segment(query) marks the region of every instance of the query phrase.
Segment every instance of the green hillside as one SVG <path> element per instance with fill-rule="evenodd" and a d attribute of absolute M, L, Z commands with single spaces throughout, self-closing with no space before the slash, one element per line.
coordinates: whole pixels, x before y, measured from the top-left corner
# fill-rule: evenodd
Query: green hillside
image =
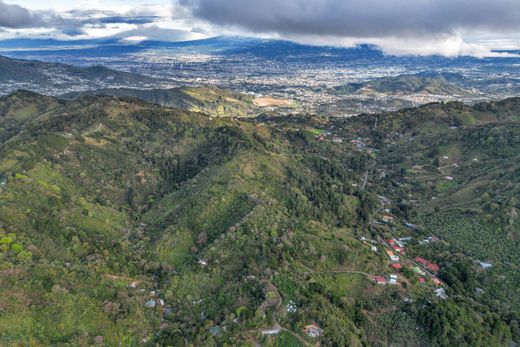
<path fill-rule="evenodd" d="M 519 340 L 518 275 L 518 221 L 511 209 L 516 209 L 520 102 L 516 99 L 470 107 L 459 104 L 431 105 L 395 113 L 344 120 L 292 117 L 242 119 L 209 117 L 203 113 L 152 105 L 135 99 L 98 96 L 65 101 L 19 91 L 0 101 L 0 345 L 149 346 L 302 345 L 348 346 L 503 345 Z M 449 299 L 437 298 L 431 276 L 421 285 L 403 257 L 403 270 L 390 269 L 383 239 L 410 235 L 413 239 L 406 247 L 412 257 L 418 255 L 441 264 L 440 277 Z M 374 285 L 374 276 L 384 276 L 397 272 L 400 285 Z M 428 247 L 417 242 L 433 232 L 442 240 Z M 473 259 L 494 262 L 491 271 L 481 271 Z M 312 323 L 320 327 L 321 336 L 313 338 L 305 333 Z M 394 216 L 393 223 L 378 223 L 384 213 Z M 383 212 L 381 195 L 389 199 L 388 212 Z M 404 226 L 405 220 L 419 225 L 418 232 Z M 196 100 L 214 100 L 210 92 Z M 350 142 L 360 137 L 363 146 Z M 452 174 L 454 181 L 442 180 Z"/>
<path fill-rule="evenodd" d="M 179 108 L 195 112 L 201 112 L 212 116 L 219 117 L 227 115 L 231 115 L 237 117 L 252 116 L 261 113 L 259 108 L 254 105 L 253 97 L 243 94 L 237 93 L 214 87 L 204 87 L 196 88 L 180 87 L 182 88 L 165 89 L 143 90 L 122 88 L 116 89 L 106 89 L 83 92 L 71 93 L 60 96 L 66 99 L 75 99 L 82 96 L 90 96 L 101 95 L 119 97 L 134 97 L 150 103 L 156 104 L 168 107 Z"/>
<path fill-rule="evenodd" d="M 371 94 L 379 93 L 389 95 L 400 95 L 415 94 L 436 95 L 463 96 L 470 95 L 471 91 L 464 88 L 464 77 L 458 74 L 438 73 L 434 74 L 428 73 L 421 73 L 417 74 L 410 74 L 388 77 L 379 78 L 368 82 L 352 83 L 342 86 L 336 88 L 336 92 L 344 94 L 346 93 Z"/>

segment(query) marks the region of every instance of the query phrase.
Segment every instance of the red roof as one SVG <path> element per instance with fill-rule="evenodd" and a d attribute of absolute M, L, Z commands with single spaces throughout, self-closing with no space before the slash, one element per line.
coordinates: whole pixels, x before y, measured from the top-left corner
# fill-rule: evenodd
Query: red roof
<path fill-rule="evenodd" d="M 385 283 L 385 278 L 381 276 L 376 276 L 375 279 L 376 282 L 379 283 Z"/>
<path fill-rule="evenodd" d="M 421 283 L 425 283 L 425 278 L 421 278 L 423 277 L 419 278 L 419 282 Z"/>
<path fill-rule="evenodd" d="M 394 239 L 390 239 L 389 241 L 388 239 L 388 243 L 392 244 L 396 242 L 395 241 Z"/>
<path fill-rule="evenodd" d="M 401 269 L 401 267 L 402 267 L 400 263 L 393 263 L 395 264 L 391 264 L 391 268 L 392 267 L 396 269 Z"/>
<path fill-rule="evenodd" d="M 428 266 L 429 269 L 435 272 L 438 272 L 440 269 L 439 265 L 433 263 L 429 263 Z"/>
<path fill-rule="evenodd" d="M 415 260 L 417 262 L 424 265 L 425 265 L 429 263 L 424 259 L 420 257 L 416 257 Z"/>

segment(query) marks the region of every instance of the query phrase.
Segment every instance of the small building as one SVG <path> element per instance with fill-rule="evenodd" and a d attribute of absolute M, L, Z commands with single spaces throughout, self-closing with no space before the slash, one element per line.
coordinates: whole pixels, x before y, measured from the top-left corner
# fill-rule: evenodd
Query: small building
<path fill-rule="evenodd" d="M 386 284 L 386 281 L 384 277 L 380 276 L 378 276 L 374 277 L 374 279 L 375 283 L 379 285 L 382 285 Z"/>
<path fill-rule="evenodd" d="M 451 176 L 446 176 L 445 179 L 449 181 L 453 181 L 455 179 Z"/>
<path fill-rule="evenodd" d="M 151 299 L 147 301 L 144 306 L 147 308 L 153 308 L 156 306 L 156 302 L 155 299 Z"/>
<path fill-rule="evenodd" d="M 207 265 L 207 261 L 202 259 L 199 259 L 198 262 L 201 266 L 205 266 Z"/>
<path fill-rule="evenodd" d="M 426 281 L 424 277 L 420 277 L 419 279 L 419 283 L 424 284 Z"/>
<path fill-rule="evenodd" d="M 389 223 L 394 221 L 394 218 L 392 216 L 388 215 L 383 215 L 382 220 L 384 221 L 382 222 Z"/>
<path fill-rule="evenodd" d="M 315 338 L 319 337 L 322 333 L 322 329 L 316 324 L 312 324 L 304 327 L 304 332 L 310 337 Z"/>
<path fill-rule="evenodd" d="M 487 262 L 478 261 L 478 262 L 482 269 L 487 270 L 491 268 L 492 268 L 493 265 L 491 263 Z"/>
<path fill-rule="evenodd" d="M 390 260 L 393 262 L 399 262 L 400 258 L 398 256 L 392 255 L 391 257 L 390 255 Z"/>
<path fill-rule="evenodd" d="M 438 278 L 434 277 L 432 279 L 433 283 L 439 286 L 443 284 L 442 283 Z"/>
<path fill-rule="evenodd" d="M 399 263 L 394 263 L 390 265 L 392 268 L 397 269 L 401 269 L 402 267 L 403 266 Z"/>
<path fill-rule="evenodd" d="M 413 272 L 422 276 L 425 276 L 426 274 L 425 272 L 418 267 L 415 267 L 411 270 L 413 270 Z"/>
<path fill-rule="evenodd" d="M 378 252 L 378 248 L 375 246 L 371 246 L 371 250 L 376 253 Z"/>
<path fill-rule="evenodd" d="M 428 269 L 434 272 L 438 272 L 440 270 L 440 266 L 434 263 L 428 263 L 427 268 L 428 266 Z"/>
<path fill-rule="evenodd" d="M 420 257 L 415 257 L 415 261 L 418 263 L 422 264 L 423 265 L 427 265 L 428 263 L 428 261 Z"/>
<path fill-rule="evenodd" d="M 397 283 L 398 278 L 397 275 L 393 274 L 389 275 L 388 279 L 388 283 L 394 285 L 398 284 Z"/>
<path fill-rule="evenodd" d="M 392 251 L 388 250 L 386 250 L 386 254 L 390 257 L 395 255 L 394 254 Z"/>
<path fill-rule="evenodd" d="M 435 292 L 436 296 L 444 300 L 449 298 L 448 297 L 448 296 L 445 291 L 444 288 L 439 288 L 435 290 Z"/>

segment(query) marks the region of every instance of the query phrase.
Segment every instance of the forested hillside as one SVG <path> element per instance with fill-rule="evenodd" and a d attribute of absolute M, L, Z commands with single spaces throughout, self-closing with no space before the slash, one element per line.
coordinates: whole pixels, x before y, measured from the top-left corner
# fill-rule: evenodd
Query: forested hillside
<path fill-rule="evenodd" d="M 520 136 L 520 102 L 516 99 L 470 107 L 459 104 L 436 104 L 394 113 L 343 120 L 303 117 L 238 119 L 231 117 L 212 118 L 204 114 L 152 105 L 136 99 L 96 96 L 67 101 L 19 91 L 0 100 L 0 345 L 122 345 L 221 346 L 228 345 L 305 346 L 318 343 L 327 346 L 445 345 L 498 346 L 520 341 L 518 289 L 519 239 L 518 205 Z M 403 241 L 399 269 L 387 254 L 400 237 Z M 492 263 L 491 269 L 483 270 L 478 261 Z"/>

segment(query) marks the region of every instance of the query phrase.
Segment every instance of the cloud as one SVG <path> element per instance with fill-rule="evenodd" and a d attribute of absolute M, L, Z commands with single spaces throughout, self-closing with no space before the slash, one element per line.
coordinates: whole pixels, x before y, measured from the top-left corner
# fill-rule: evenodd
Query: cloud
<path fill-rule="evenodd" d="M 451 35 L 463 30 L 484 29 L 492 31 L 497 30 L 505 30 L 509 31 L 520 29 L 520 1 L 516 0 L 356 0 L 206 0 L 179 0 L 180 4 L 191 10 L 194 16 L 222 26 L 234 26 L 261 33 L 277 33 L 283 35 L 316 35 L 363 38 L 435 36 Z"/>
<path fill-rule="evenodd" d="M 141 27 L 125 31 L 113 36 L 122 40 L 132 42 L 150 40 L 156 41 L 171 42 L 187 41 L 199 39 L 208 37 L 200 33 L 177 29 L 162 28 L 154 25 L 146 27 Z"/>
<path fill-rule="evenodd" d="M 345 47 L 363 43 L 378 45 L 385 53 L 400 55 L 431 55 L 436 54 L 446 56 L 470 55 L 480 57 L 497 55 L 491 49 L 501 48 L 492 44 L 477 43 L 477 40 L 466 41 L 467 36 L 477 35 L 516 36 L 520 27 L 520 0 L 514 0 L 282 0 L 173 0 L 173 7 L 180 6 L 189 11 L 192 17 L 205 22 L 222 31 L 287 39 L 307 44 L 341 46 Z"/>
<path fill-rule="evenodd" d="M 18 28 L 33 27 L 39 25 L 41 22 L 41 17 L 38 15 L 33 13 L 27 9 L 18 5 L 7 4 L 0 0 L 0 27 L 13 28 Z"/>

